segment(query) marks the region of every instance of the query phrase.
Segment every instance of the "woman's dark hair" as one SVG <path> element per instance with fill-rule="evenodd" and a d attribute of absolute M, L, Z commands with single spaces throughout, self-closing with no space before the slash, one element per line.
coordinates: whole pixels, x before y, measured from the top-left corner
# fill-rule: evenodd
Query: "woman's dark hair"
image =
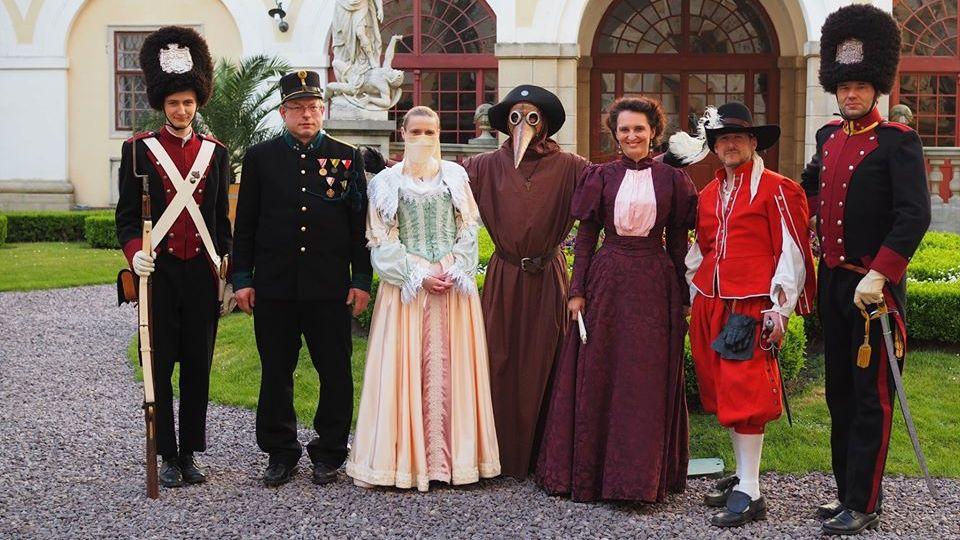
<path fill-rule="evenodd" d="M 618 99 L 611 104 L 608 110 L 607 126 L 616 141 L 617 135 L 617 122 L 619 114 L 624 111 L 629 111 L 644 114 L 654 134 L 651 138 L 652 145 L 657 147 L 666 128 L 667 120 L 660 102 L 652 98 L 642 96 L 640 97 L 623 97 Z"/>

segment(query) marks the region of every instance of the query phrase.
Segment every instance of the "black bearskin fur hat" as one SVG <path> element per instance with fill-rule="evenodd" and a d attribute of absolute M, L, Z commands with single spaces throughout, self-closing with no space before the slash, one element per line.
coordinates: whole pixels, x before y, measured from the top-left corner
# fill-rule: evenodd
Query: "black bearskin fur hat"
<path fill-rule="evenodd" d="M 820 84 L 827 92 L 835 94 L 839 83 L 847 81 L 863 81 L 872 83 L 878 94 L 889 94 L 895 81 L 900 55 L 901 39 L 899 26 L 890 14 L 874 6 L 865 4 L 854 4 L 842 8 L 828 16 L 822 28 L 820 44 L 821 62 L 819 73 Z"/>
<path fill-rule="evenodd" d="M 203 38 L 193 29 L 177 26 L 168 26 L 159 29 L 148 36 L 145 40 L 139 55 L 140 66 L 143 71 L 150 105 L 155 110 L 162 111 L 165 98 L 173 93 L 191 89 L 196 92 L 198 108 L 204 106 L 212 95 L 213 77 L 213 65 L 207 44 Z"/>

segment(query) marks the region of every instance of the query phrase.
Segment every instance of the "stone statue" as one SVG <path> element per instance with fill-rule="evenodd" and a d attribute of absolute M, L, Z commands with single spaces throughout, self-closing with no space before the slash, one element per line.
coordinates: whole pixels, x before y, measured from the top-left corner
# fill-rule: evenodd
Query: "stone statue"
<path fill-rule="evenodd" d="M 391 39 L 385 51 L 383 64 L 360 71 L 357 65 L 340 65 L 339 67 L 344 74 L 344 78 L 338 77 L 336 82 L 328 83 L 325 89 L 325 100 L 335 96 L 341 96 L 349 103 L 359 108 L 374 111 L 390 109 L 398 102 L 402 94 L 402 85 L 404 77 L 403 71 L 392 68 L 392 62 L 395 52 L 396 44 L 402 39 L 402 35 L 395 35 Z M 338 61 L 334 58 L 333 65 L 336 74 L 338 67 Z"/>
<path fill-rule="evenodd" d="M 488 103 L 483 103 L 477 107 L 474 117 L 474 124 L 480 132 L 479 136 L 471 139 L 467 142 L 471 144 L 496 144 L 496 138 L 491 134 L 492 126 L 491 126 L 488 113 L 492 105 Z"/>
<path fill-rule="evenodd" d="M 908 106 L 904 104 L 897 104 L 890 109 L 889 118 L 891 121 L 909 125 L 913 122 L 914 115 Z"/>
<path fill-rule="evenodd" d="M 403 38 L 399 34 L 392 37 L 384 52 L 384 60 L 380 62 L 382 43 L 379 24 L 383 19 L 383 0 L 336 0 L 333 25 L 333 45 L 334 57 L 332 65 L 336 81 L 328 84 L 325 90 L 325 99 L 340 96 L 352 106 L 369 111 L 386 111 L 398 102 L 402 94 L 403 72 L 392 68 L 392 62 L 397 44 Z"/>

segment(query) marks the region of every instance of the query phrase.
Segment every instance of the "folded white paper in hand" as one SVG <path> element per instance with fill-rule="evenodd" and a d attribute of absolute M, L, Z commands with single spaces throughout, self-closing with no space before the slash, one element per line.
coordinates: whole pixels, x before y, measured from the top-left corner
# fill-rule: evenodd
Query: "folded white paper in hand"
<path fill-rule="evenodd" d="M 582 312 L 577 311 L 577 320 L 579 328 L 580 338 L 583 344 L 587 344 L 587 333 L 584 321 L 582 316 Z"/>

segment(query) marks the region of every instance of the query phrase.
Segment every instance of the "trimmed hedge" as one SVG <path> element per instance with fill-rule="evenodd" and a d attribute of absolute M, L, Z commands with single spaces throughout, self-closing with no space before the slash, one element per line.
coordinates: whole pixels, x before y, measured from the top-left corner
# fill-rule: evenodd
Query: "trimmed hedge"
<path fill-rule="evenodd" d="M 85 218 L 84 236 L 87 242 L 92 248 L 120 249 L 116 232 L 115 216 L 107 214 L 102 215 L 92 215 Z"/>
<path fill-rule="evenodd" d="M 960 343 L 960 282 L 931 282 L 907 281 L 907 295 L 906 316 L 909 339 L 931 340 L 946 343 Z"/>
<path fill-rule="evenodd" d="M 109 215 L 110 211 L 66 211 L 62 212 L 12 212 L 6 214 L 8 222 L 8 241 L 12 243 L 25 242 L 63 242 L 80 241 L 84 240 L 85 218 L 91 215 Z"/>
<path fill-rule="evenodd" d="M 8 224 L 8 220 L 6 215 L 0 215 L 0 246 L 3 246 L 5 243 L 7 238 Z"/>
<path fill-rule="evenodd" d="M 797 378 L 805 364 L 807 339 L 805 331 L 805 319 L 795 316 L 790 319 L 780 355 L 780 366 L 785 384 L 790 389 L 790 382 Z M 689 334 L 685 338 L 684 356 L 685 388 L 688 404 L 692 408 L 701 408 L 698 386 L 690 347 Z"/>

